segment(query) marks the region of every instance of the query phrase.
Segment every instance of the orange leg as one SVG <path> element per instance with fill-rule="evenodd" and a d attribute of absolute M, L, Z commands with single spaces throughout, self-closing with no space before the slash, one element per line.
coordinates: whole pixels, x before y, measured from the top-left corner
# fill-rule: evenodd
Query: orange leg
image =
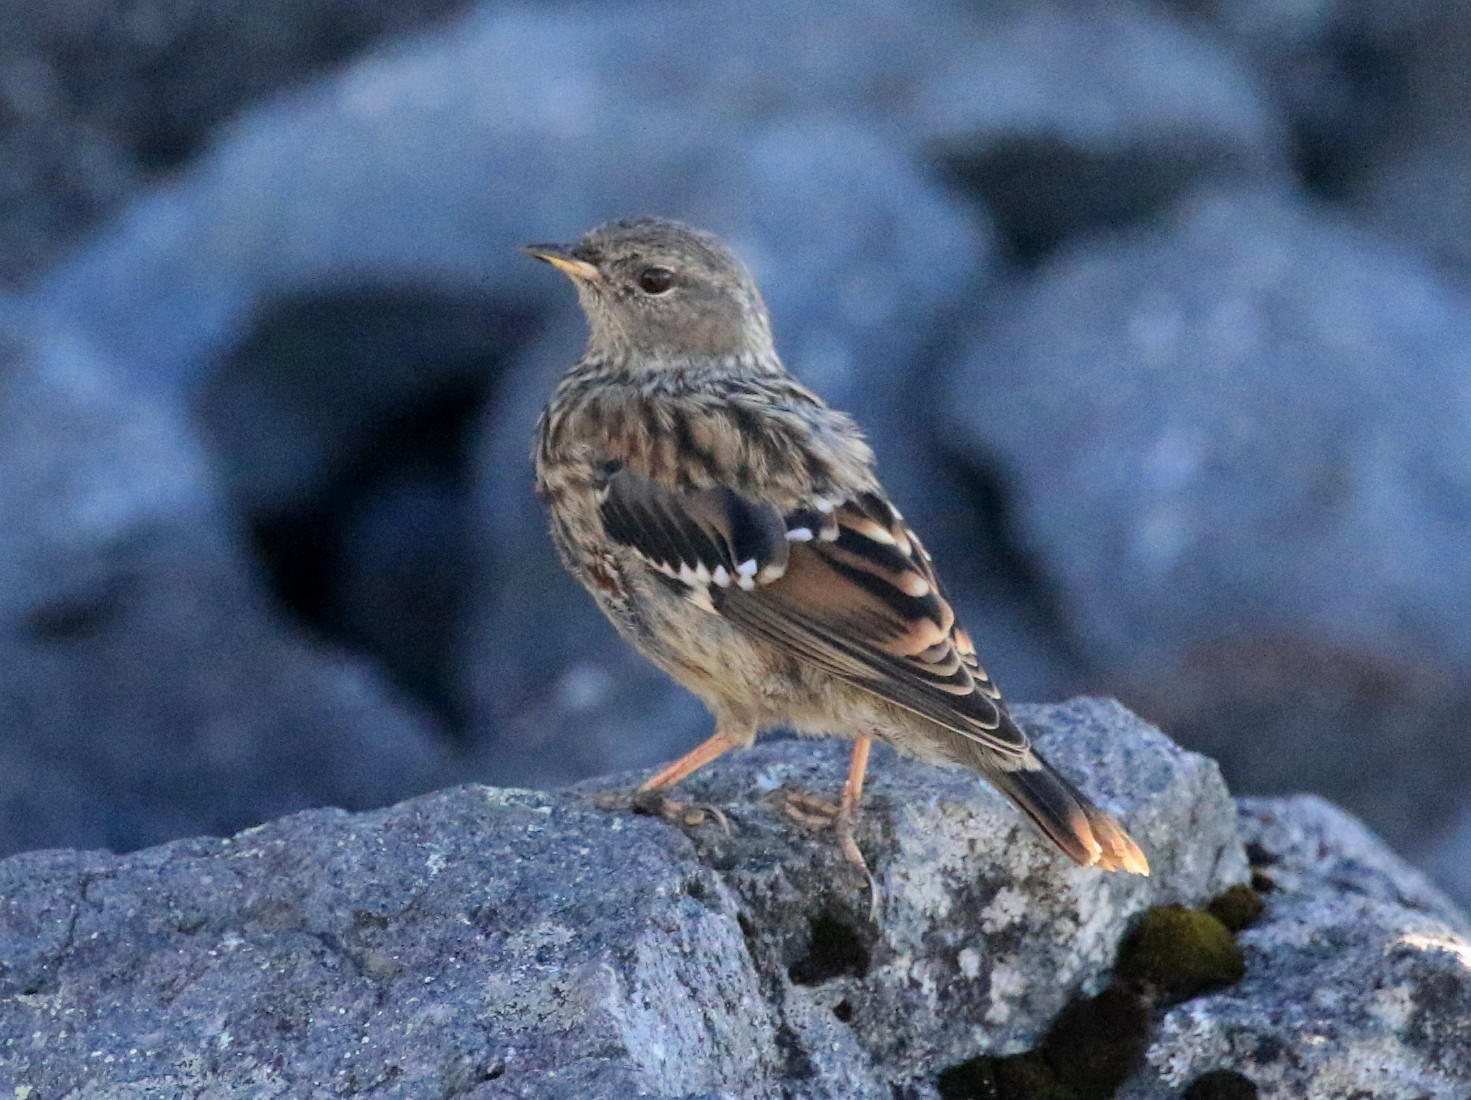
<path fill-rule="evenodd" d="M 745 739 L 738 739 L 725 733 L 717 726 L 716 732 L 708 739 L 683 756 L 662 768 L 639 786 L 638 791 L 643 792 L 662 790 L 669 788 L 728 751 L 747 743 Z"/>
<path fill-rule="evenodd" d="M 851 753 L 848 774 L 841 792 L 838 808 L 840 817 L 851 820 L 856 814 L 861 798 L 872 739 L 869 734 L 856 738 Z"/>
<path fill-rule="evenodd" d="M 872 735 L 862 735 L 855 739 L 850 758 L 848 773 L 836 806 L 811 796 L 793 792 L 787 793 L 786 808 L 789 815 L 811 828 L 832 828 L 839 841 L 844 857 L 864 875 L 870 890 L 870 918 L 877 919 L 879 897 L 877 884 L 853 835 L 853 828 L 857 818 L 872 741 Z"/>

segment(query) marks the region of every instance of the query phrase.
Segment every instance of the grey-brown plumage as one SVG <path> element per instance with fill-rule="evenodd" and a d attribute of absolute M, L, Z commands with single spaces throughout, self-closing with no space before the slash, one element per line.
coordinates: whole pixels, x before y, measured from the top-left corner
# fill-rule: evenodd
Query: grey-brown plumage
<path fill-rule="evenodd" d="M 749 744 L 766 727 L 855 738 L 854 758 L 837 814 L 850 821 L 860 794 L 869 741 L 875 736 L 931 762 L 969 767 L 987 778 L 1023 810 L 1062 851 L 1079 863 L 1148 874 L 1147 861 L 1123 829 L 1039 757 L 1010 716 L 942 592 L 931 558 L 877 482 L 871 452 L 851 419 L 829 407 L 786 373 L 773 348 L 767 313 L 750 275 L 715 237 L 671 221 L 648 219 L 602 225 L 571 245 L 527 248 L 571 277 L 591 326 L 587 351 L 557 388 L 538 425 L 535 444 L 536 479 L 560 556 L 626 640 L 705 702 L 717 723 L 714 736 L 644 785 L 663 790 L 730 747 Z"/>

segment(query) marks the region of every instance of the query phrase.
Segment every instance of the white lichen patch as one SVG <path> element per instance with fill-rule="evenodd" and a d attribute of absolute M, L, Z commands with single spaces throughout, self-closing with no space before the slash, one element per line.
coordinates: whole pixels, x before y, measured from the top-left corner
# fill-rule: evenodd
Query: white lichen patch
<path fill-rule="evenodd" d="M 1007 1022 L 1013 1011 L 1014 1006 L 1030 983 L 1030 978 L 1020 969 L 1007 964 L 998 964 L 992 967 L 989 994 L 990 1004 L 985 1013 L 985 1018 L 988 1023 L 999 1025 Z"/>
<path fill-rule="evenodd" d="M 962 975 L 968 979 L 975 980 L 981 973 L 982 955 L 973 948 L 967 947 L 960 950 L 957 956 L 957 967 Z"/>
<path fill-rule="evenodd" d="M 981 913 L 981 929 L 988 934 L 993 934 L 1020 920 L 1028 909 L 1028 900 L 1026 894 L 1017 887 L 1008 885 L 1001 888 Z"/>

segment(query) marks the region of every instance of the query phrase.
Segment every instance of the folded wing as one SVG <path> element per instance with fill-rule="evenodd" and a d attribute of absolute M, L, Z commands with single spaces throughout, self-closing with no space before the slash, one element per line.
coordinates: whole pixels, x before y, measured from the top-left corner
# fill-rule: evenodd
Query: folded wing
<path fill-rule="evenodd" d="M 637 551 L 649 565 L 682 586 L 690 599 L 754 635 L 898 705 L 922 715 L 1005 756 L 1020 758 L 1028 752 L 1027 738 L 1003 715 L 997 691 L 977 661 L 974 648 L 942 593 L 927 552 L 896 510 L 876 492 L 857 493 L 839 501 L 815 497 L 785 511 L 722 488 L 683 490 L 666 486 L 628 468 L 609 477 L 600 508 L 608 537 Z"/>

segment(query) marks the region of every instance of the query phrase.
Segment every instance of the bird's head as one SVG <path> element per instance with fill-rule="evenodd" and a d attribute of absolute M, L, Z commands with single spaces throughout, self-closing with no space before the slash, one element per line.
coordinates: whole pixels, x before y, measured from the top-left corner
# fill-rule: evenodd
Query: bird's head
<path fill-rule="evenodd" d="M 527 245 L 525 252 L 558 268 L 573 281 L 590 327 L 589 351 L 608 359 L 646 364 L 650 369 L 716 360 L 764 362 L 773 358 L 769 323 L 764 304 L 750 274 L 717 237 L 670 220 L 647 218 L 606 223 L 588 232 L 572 245 Z"/>

